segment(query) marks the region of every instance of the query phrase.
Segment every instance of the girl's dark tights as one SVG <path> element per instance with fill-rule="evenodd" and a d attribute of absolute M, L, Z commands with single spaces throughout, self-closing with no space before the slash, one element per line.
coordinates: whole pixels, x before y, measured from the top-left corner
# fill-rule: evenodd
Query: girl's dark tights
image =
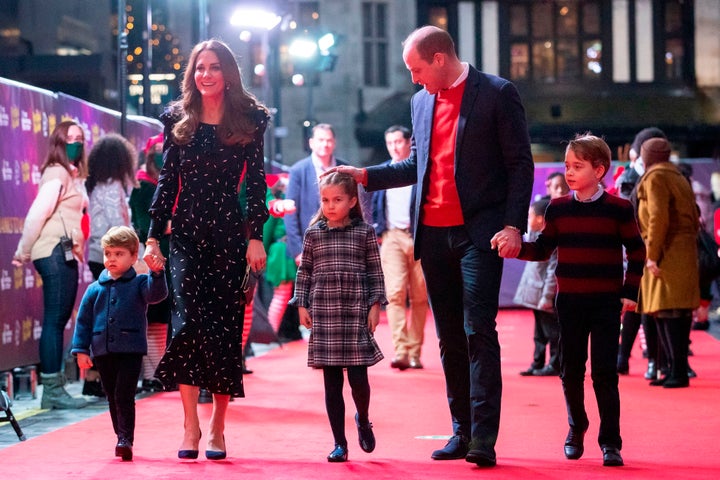
<path fill-rule="evenodd" d="M 323 370 L 326 408 L 331 428 L 336 444 L 347 447 L 347 441 L 345 435 L 345 405 L 343 397 L 343 385 L 344 381 L 343 372 L 344 367 L 336 366 L 324 366 Z M 346 366 L 353 399 L 358 413 L 358 419 L 361 424 L 367 424 L 368 418 L 370 395 L 370 389 L 367 372 L 367 366 Z"/>

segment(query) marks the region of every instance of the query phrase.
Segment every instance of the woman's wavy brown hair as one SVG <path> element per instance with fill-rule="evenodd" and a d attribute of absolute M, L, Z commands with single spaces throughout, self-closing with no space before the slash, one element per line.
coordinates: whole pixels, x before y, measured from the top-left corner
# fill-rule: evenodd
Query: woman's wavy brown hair
<path fill-rule="evenodd" d="M 266 107 L 259 103 L 255 96 L 244 88 L 241 78 L 240 69 L 233 53 L 225 43 L 216 39 L 211 39 L 197 44 L 192 51 L 183 78 L 181 89 L 181 98 L 174 102 L 170 106 L 172 113 L 176 114 L 179 118 L 172 131 L 175 142 L 181 145 L 187 144 L 199 126 L 202 109 L 202 100 L 201 95 L 196 86 L 194 75 L 198 57 L 200 53 L 206 50 L 213 51 L 218 57 L 225 82 L 224 109 L 221 122 L 218 128 L 218 136 L 221 142 L 226 145 L 245 145 L 253 141 L 258 125 L 258 111 L 268 116 L 268 111 Z"/>
<path fill-rule="evenodd" d="M 49 138 L 48 154 L 40 168 L 40 172 L 43 173 L 47 167 L 54 165 L 60 165 L 72 174 L 70 166 L 72 165 L 77 168 L 77 174 L 79 178 L 86 178 L 88 172 L 85 148 L 85 133 L 81 125 L 74 121 L 70 120 L 65 120 L 58 124 L 53 131 Z M 68 131 L 71 126 L 78 126 L 83 133 L 83 144 L 78 159 L 74 162 L 70 161 L 67 155 L 66 150 Z"/>

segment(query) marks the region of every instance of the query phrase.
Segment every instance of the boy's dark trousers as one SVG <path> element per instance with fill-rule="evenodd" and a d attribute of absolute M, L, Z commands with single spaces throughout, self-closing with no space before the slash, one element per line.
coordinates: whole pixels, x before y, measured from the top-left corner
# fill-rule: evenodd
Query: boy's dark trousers
<path fill-rule="evenodd" d="M 135 395 L 142 364 L 143 355 L 135 353 L 113 353 L 92 358 L 100 373 L 101 381 L 106 394 L 114 430 L 118 438 L 134 443 L 135 415 Z"/>
<path fill-rule="evenodd" d="M 620 405 L 616 365 L 621 314 L 621 300 L 616 296 L 572 295 L 562 294 L 558 295 L 556 304 L 560 326 L 561 378 L 566 401 L 569 425 L 573 429 L 580 432 L 587 430 L 589 423 L 584 403 L 584 381 L 588 351 L 588 338 L 590 343 L 591 365 L 591 376 L 600 416 L 598 442 L 600 446 L 622 448 L 619 423 Z"/>

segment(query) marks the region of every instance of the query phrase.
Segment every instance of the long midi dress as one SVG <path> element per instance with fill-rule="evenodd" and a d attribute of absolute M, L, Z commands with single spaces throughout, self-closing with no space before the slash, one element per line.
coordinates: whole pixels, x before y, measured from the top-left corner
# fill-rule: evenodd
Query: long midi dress
<path fill-rule="evenodd" d="M 295 295 L 289 304 L 308 309 L 313 322 L 308 349 L 308 367 L 335 366 L 371 366 L 383 359 L 383 355 L 368 327 L 368 314 L 371 306 L 376 303 L 387 304 L 377 239 L 373 228 L 359 219 L 354 219 L 348 227 L 330 228 L 325 221 L 320 221 L 307 229 L 304 236 L 302 256 L 296 279 Z"/>
<path fill-rule="evenodd" d="M 268 216 L 265 199 L 263 135 L 267 124 L 267 116 L 258 109 L 254 139 L 246 145 L 227 146 L 220 143 L 216 134 L 216 126 L 201 123 L 188 145 L 174 144 L 171 132 L 173 118 L 166 113 L 161 117 L 166 124 L 164 162 L 150 212 L 152 218 L 149 236 L 160 239 L 169 219 L 173 221 L 168 260 L 173 293 L 172 316 L 174 336 L 156 370 L 156 376 L 168 390 L 179 384 L 198 386 L 212 392 L 240 397 L 244 396 L 242 373 L 242 347 L 241 343 L 245 298 L 241 288 L 246 266 L 247 238 L 262 240 L 263 225 Z M 247 220 L 238 201 L 238 189 L 244 169 L 247 180 Z"/>

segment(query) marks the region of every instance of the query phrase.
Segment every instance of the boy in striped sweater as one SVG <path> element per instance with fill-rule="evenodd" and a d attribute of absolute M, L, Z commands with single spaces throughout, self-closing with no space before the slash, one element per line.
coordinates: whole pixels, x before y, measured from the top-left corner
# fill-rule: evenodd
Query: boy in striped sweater
<path fill-rule="evenodd" d="M 632 205 L 628 201 L 606 193 L 600 183 L 610 168 L 611 152 L 604 140 L 586 133 L 570 141 L 566 150 L 565 177 L 572 191 L 569 195 L 552 200 L 546 211 L 545 228 L 535 242 L 523 242 L 518 258 L 533 261 L 546 261 L 557 247 L 558 263 L 556 272 L 558 287 L 556 305 L 560 327 L 560 356 L 561 376 L 570 427 L 564 446 L 565 457 L 578 460 L 584 452 L 584 436 L 589 424 L 584 404 L 584 379 L 590 341 L 591 376 L 600 415 L 598 442 L 603 451 L 603 466 L 623 466 L 620 452 L 622 445 L 619 422 L 620 405 L 616 364 L 621 312 L 635 308 L 645 257 L 645 247 L 639 232 Z M 490 242 L 503 255 L 505 240 L 500 231 Z M 627 272 L 623 271 L 623 246 L 627 256 Z"/>

